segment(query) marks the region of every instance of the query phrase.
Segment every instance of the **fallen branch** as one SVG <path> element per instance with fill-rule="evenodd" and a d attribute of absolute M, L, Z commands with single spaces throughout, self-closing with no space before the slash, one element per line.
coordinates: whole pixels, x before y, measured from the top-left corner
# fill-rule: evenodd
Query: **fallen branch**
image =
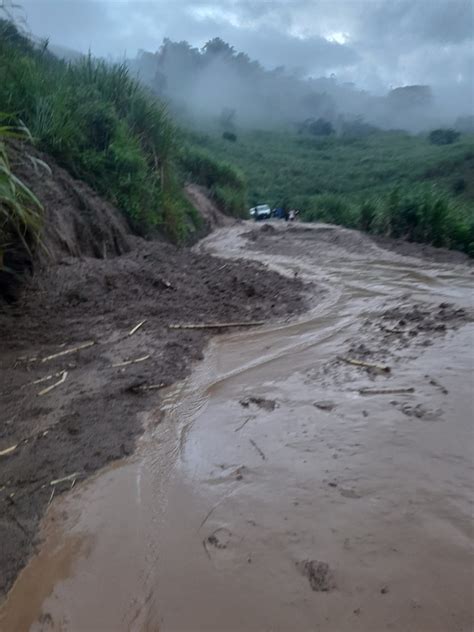
<path fill-rule="evenodd" d="M 57 381 L 57 382 L 42 390 L 38 393 L 38 396 L 42 396 L 48 393 L 55 388 L 65 382 L 66 378 L 67 378 L 68 372 L 63 370 L 61 379 Z"/>
<path fill-rule="evenodd" d="M 1 451 L 0 452 L 0 456 L 5 456 L 12 453 L 17 447 L 18 444 L 15 444 Z"/>
<path fill-rule="evenodd" d="M 113 364 L 112 365 L 113 368 L 121 367 L 141 362 L 146 360 L 150 358 L 152 356 L 148 355 L 147 355 L 142 357 Z"/>
<path fill-rule="evenodd" d="M 41 363 L 47 361 L 73 353 L 92 346 L 97 343 L 95 341 L 89 341 L 77 346 L 45 357 L 41 359 Z"/>
<path fill-rule="evenodd" d="M 375 369 L 382 372 L 389 373 L 391 372 L 391 368 L 389 366 L 385 366 L 374 364 L 369 363 L 355 359 L 338 356 L 337 359 L 352 365 L 368 368 Z"/>
<path fill-rule="evenodd" d="M 128 336 L 132 336 L 146 321 L 146 319 L 140 322 L 134 327 L 129 331 Z"/>
<path fill-rule="evenodd" d="M 53 486 L 63 482 L 70 481 L 68 480 L 76 479 L 80 474 L 80 472 L 76 472 L 74 473 L 69 475 L 58 479 L 56 479 L 50 482 L 50 485 Z"/>
<path fill-rule="evenodd" d="M 168 325 L 168 328 L 173 329 L 200 329 L 219 328 L 238 327 L 242 327 L 261 326 L 265 324 L 265 321 L 254 321 L 252 322 L 242 322 L 222 323 L 188 324 L 172 324 Z"/>
<path fill-rule="evenodd" d="M 376 395 L 395 394 L 412 393 L 416 390 L 412 387 L 407 388 L 380 389 L 376 389 L 364 388 L 358 390 L 361 395 Z"/>
<path fill-rule="evenodd" d="M 55 489 L 57 488 L 53 487 L 48 503 L 48 505 L 51 504 L 52 501 L 55 493 Z"/>
<path fill-rule="evenodd" d="M 264 453 L 259 447 L 253 439 L 249 439 L 250 442 L 255 448 L 263 460 L 266 460 L 266 457 Z"/>

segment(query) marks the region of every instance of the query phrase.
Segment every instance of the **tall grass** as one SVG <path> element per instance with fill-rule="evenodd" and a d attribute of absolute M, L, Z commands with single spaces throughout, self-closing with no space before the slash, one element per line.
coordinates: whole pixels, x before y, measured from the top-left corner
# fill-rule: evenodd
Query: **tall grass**
<path fill-rule="evenodd" d="M 409 241 L 460 250 L 474 257 L 474 215 L 451 200 L 434 186 L 395 187 L 390 191 L 359 202 L 347 195 L 325 194 L 306 200 L 306 205 L 302 213 L 302 219 L 306 221 L 323 221 L 359 229 L 365 232 L 402 239 Z"/>
<path fill-rule="evenodd" d="M 122 210 L 136 230 L 143 233 L 156 229 L 163 232 L 176 241 L 183 241 L 199 221 L 184 197 L 177 167 L 177 132 L 163 104 L 131 77 L 124 64 L 108 64 L 88 56 L 74 63 L 66 63 L 50 54 L 46 46 L 36 47 L 8 21 L 0 21 L 0 106 L 24 120 L 40 148 L 48 152 L 74 176 L 85 181 Z"/>
<path fill-rule="evenodd" d="M 42 205 L 33 193 L 13 172 L 10 165 L 6 142 L 11 139 L 18 139 L 23 140 L 29 138 L 29 132 L 24 126 L 14 127 L 7 125 L 0 125 L 0 272 L 5 268 L 5 252 L 14 244 L 19 243 L 25 252 L 31 255 L 31 248 L 39 242 L 42 225 Z M 11 117 L 0 113 L 0 121 Z"/>

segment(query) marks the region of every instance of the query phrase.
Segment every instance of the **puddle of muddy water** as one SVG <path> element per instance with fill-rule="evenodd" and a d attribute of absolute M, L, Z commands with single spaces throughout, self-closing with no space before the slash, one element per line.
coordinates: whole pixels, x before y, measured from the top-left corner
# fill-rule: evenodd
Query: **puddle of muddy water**
<path fill-rule="evenodd" d="M 412 347 L 399 351 L 391 376 L 374 378 L 357 368 L 333 364 L 350 339 L 360 337 L 360 324 L 378 311 L 384 299 L 408 292 L 417 300 L 450 301 L 469 307 L 473 283 L 466 271 L 388 256 L 373 259 L 373 267 L 355 257 L 342 261 L 328 252 L 323 267 L 305 254 L 299 260 L 260 252 L 251 255 L 287 272 L 289 264 L 306 278 L 325 284 L 327 292 L 304 320 L 215 338 L 188 380 L 165 393 L 165 419 L 156 429 L 151 420 L 134 457 L 93 478 L 53 505 L 45 523 L 45 544 L 19 577 L 0 613 L 0 630 L 94 630 L 322 630 L 401 631 L 470 630 L 472 626 L 472 418 L 473 325 L 468 325 L 435 340 L 430 348 Z M 241 243 L 228 229 L 209 238 L 205 247 L 219 254 L 242 256 Z M 305 568 L 328 568 L 332 577 L 325 590 L 313 590 Z M 414 393 L 362 396 L 357 389 L 365 387 L 416 388 Z M 330 406 L 319 408 L 313 403 L 330 401 Z"/>

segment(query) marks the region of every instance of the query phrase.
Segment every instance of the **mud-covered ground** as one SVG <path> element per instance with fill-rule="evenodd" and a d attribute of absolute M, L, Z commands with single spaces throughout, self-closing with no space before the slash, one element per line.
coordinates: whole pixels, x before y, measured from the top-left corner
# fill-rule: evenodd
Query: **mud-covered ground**
<path fill-rule="evenodd" d="M 474 267 L 474 260 L 467 255 L 458 251 L 441 248 L 436 248 L 426 244 L 420 244 L 403 240 L 380 236 L 367 235 L 358 231 L 343 228 L 335 225 L 301 224 L 299 222 L 286 224 L 282 222 L 268 222 L 244 232 L 242 236 L 255 245 L 255 249 L 265 252 L 296 254 L 295 247 L 303 247 L 302 251 L 313 256 L 325 256 L 321 246 L 341 248 L 347 253 L 359 253 L 361 248 L 366 248 L 368 252 L 374 253 L 378 249 L 380 253 L 385 250 L 407 257 L 412 257 L 439 263 L 458 264 Z"/>
<path fill-rule="evenodd" d="M 58 494 L 112 460 L 128 455 L 133 451 L 136 437 L 141 430 L 144 412 L 158 407 L 161 388 L 185 376 L 192 362 L 200 359 L 210 330 L 170 329 L 169 324 L 195 324 L 282 319 L 303 310 L 303 283 L 284 278 L 260 265 L 243 261 L 229 262 L 207 255 L 200 255 L 159 242 L 147 242 L 137 239 L 132 252 L 110 259 L 66 258 L 33 279 L 23 291 L 21 301 L 0 307 L 0 505 L 0 594 L 6 591 L 34 548 L 39 521 L 53 493 Z M 60 353 L 88 343 L 94 343 L 71 353 Z M 52 486 L 50 482 L 69 476 L 66 481 Z M 49 391 L 43 391 L 64 378 L 64 382 Z M 132 336 L 128 334 L 138 323 L 143 323 Z"/>
<path fill-rule="evenodd" d="M 149 244 L 111 261 L 94 261 L 93 273 L 86 262 L 73 262 L 84 274 L 67 271 L 67 262 L 52 270 L 51 310 L 31 329 L 42 288 L 35 290 L 24 329 L 9 321 L 9 369 L 21 358 L 13 391 L 25 398 L 24 411 L 42 405 L 51 409 L 35 418 L 36 435 L 5 457 L 21 471 L 22 455 L 52 435 L 56 451 L 45 458 L 46 468 L 63 453 L 71 456 L 41 481 L 28 482 L 29 500 L 23 499 L 26 517 L 31 497 L 42 499 L 41 511 L 51 498 L 51 477 L 75 476 L 56 486 L 58 492 L 77 483 L 71 492 L 53 500 L 45 522 L 43 543 L 0 609 L 0 627 L 17 630 L 92 629 L 137 630 L 309 630 L 465 632 L 472 629 L 472 565 L 469 560 L 471 525 L 472 309 L 473 270 L 466 258 L 444 259 L 423 249 L 423 259 L 397 252 L 396 242 L 387 250 L 363 234 L 332 226 L 289 225 L 275 222 L 256 226 L 250 223 L 223 227 L 199 243 L 192 253 Z M 200 357 L 205 339 L 200 331 L 167 329 L 168 323 L 268 319 L 266 327 L 239 330 L 214 339 L 185 381 L 160 393 L 145 387 L 169 383 L 186 372 L 186 358 Z M 142 419 L 146 430 L 132 458 L 123 460 L 82 484 L 80 478 L 115 456 L 129 453 L 134 443 L 125 433 L 140 430 Z M 49 382 L 31 384 L 35 379 L 68 370 L 66 381 L 45 395 L 37 395 Z M 50 361 L 30 361 L 90 340 L 95 345 Z M 11 533 L 22 514 L 11 512 Z M 101 577 L 100 598 L 90 577 Z M 80 440 L 81 456 L 67 446 Z M 0 444 L 1 450 L 16 440 L 13 434 Z M 138 364 L 111 365 L 145 357 Z M 6 507 L 15 507 L 5 494 Z"/>

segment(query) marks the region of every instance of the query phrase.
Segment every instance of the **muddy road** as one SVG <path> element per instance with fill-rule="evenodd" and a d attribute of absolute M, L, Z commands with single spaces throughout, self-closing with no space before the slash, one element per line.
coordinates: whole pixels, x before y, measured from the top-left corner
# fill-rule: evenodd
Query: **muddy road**
<path fill-rule="evenodd" d="M 166 390 L 161 409 L 146 415 L 146 430 L 133 457 L 120 461 L 51 503 L 43 528 L 44 545 L 21 574 L 0 610 L 1 631 L 100 630 L 209 630 L 436 631 L 473 629 L 472 495 L 473 469 L 473 324 L 472 313 L 473 269 L 461 263 L 436 263 L 382 250 L 361 234 L 324 225 L 290 227 L 279 225 L 224 227 L 201 242 L 196 249 L 223 257 L 255 259 L 286 275 L 318 283 L 311 309 L 303 317 L 214 338 L 189 378 Z"/>

